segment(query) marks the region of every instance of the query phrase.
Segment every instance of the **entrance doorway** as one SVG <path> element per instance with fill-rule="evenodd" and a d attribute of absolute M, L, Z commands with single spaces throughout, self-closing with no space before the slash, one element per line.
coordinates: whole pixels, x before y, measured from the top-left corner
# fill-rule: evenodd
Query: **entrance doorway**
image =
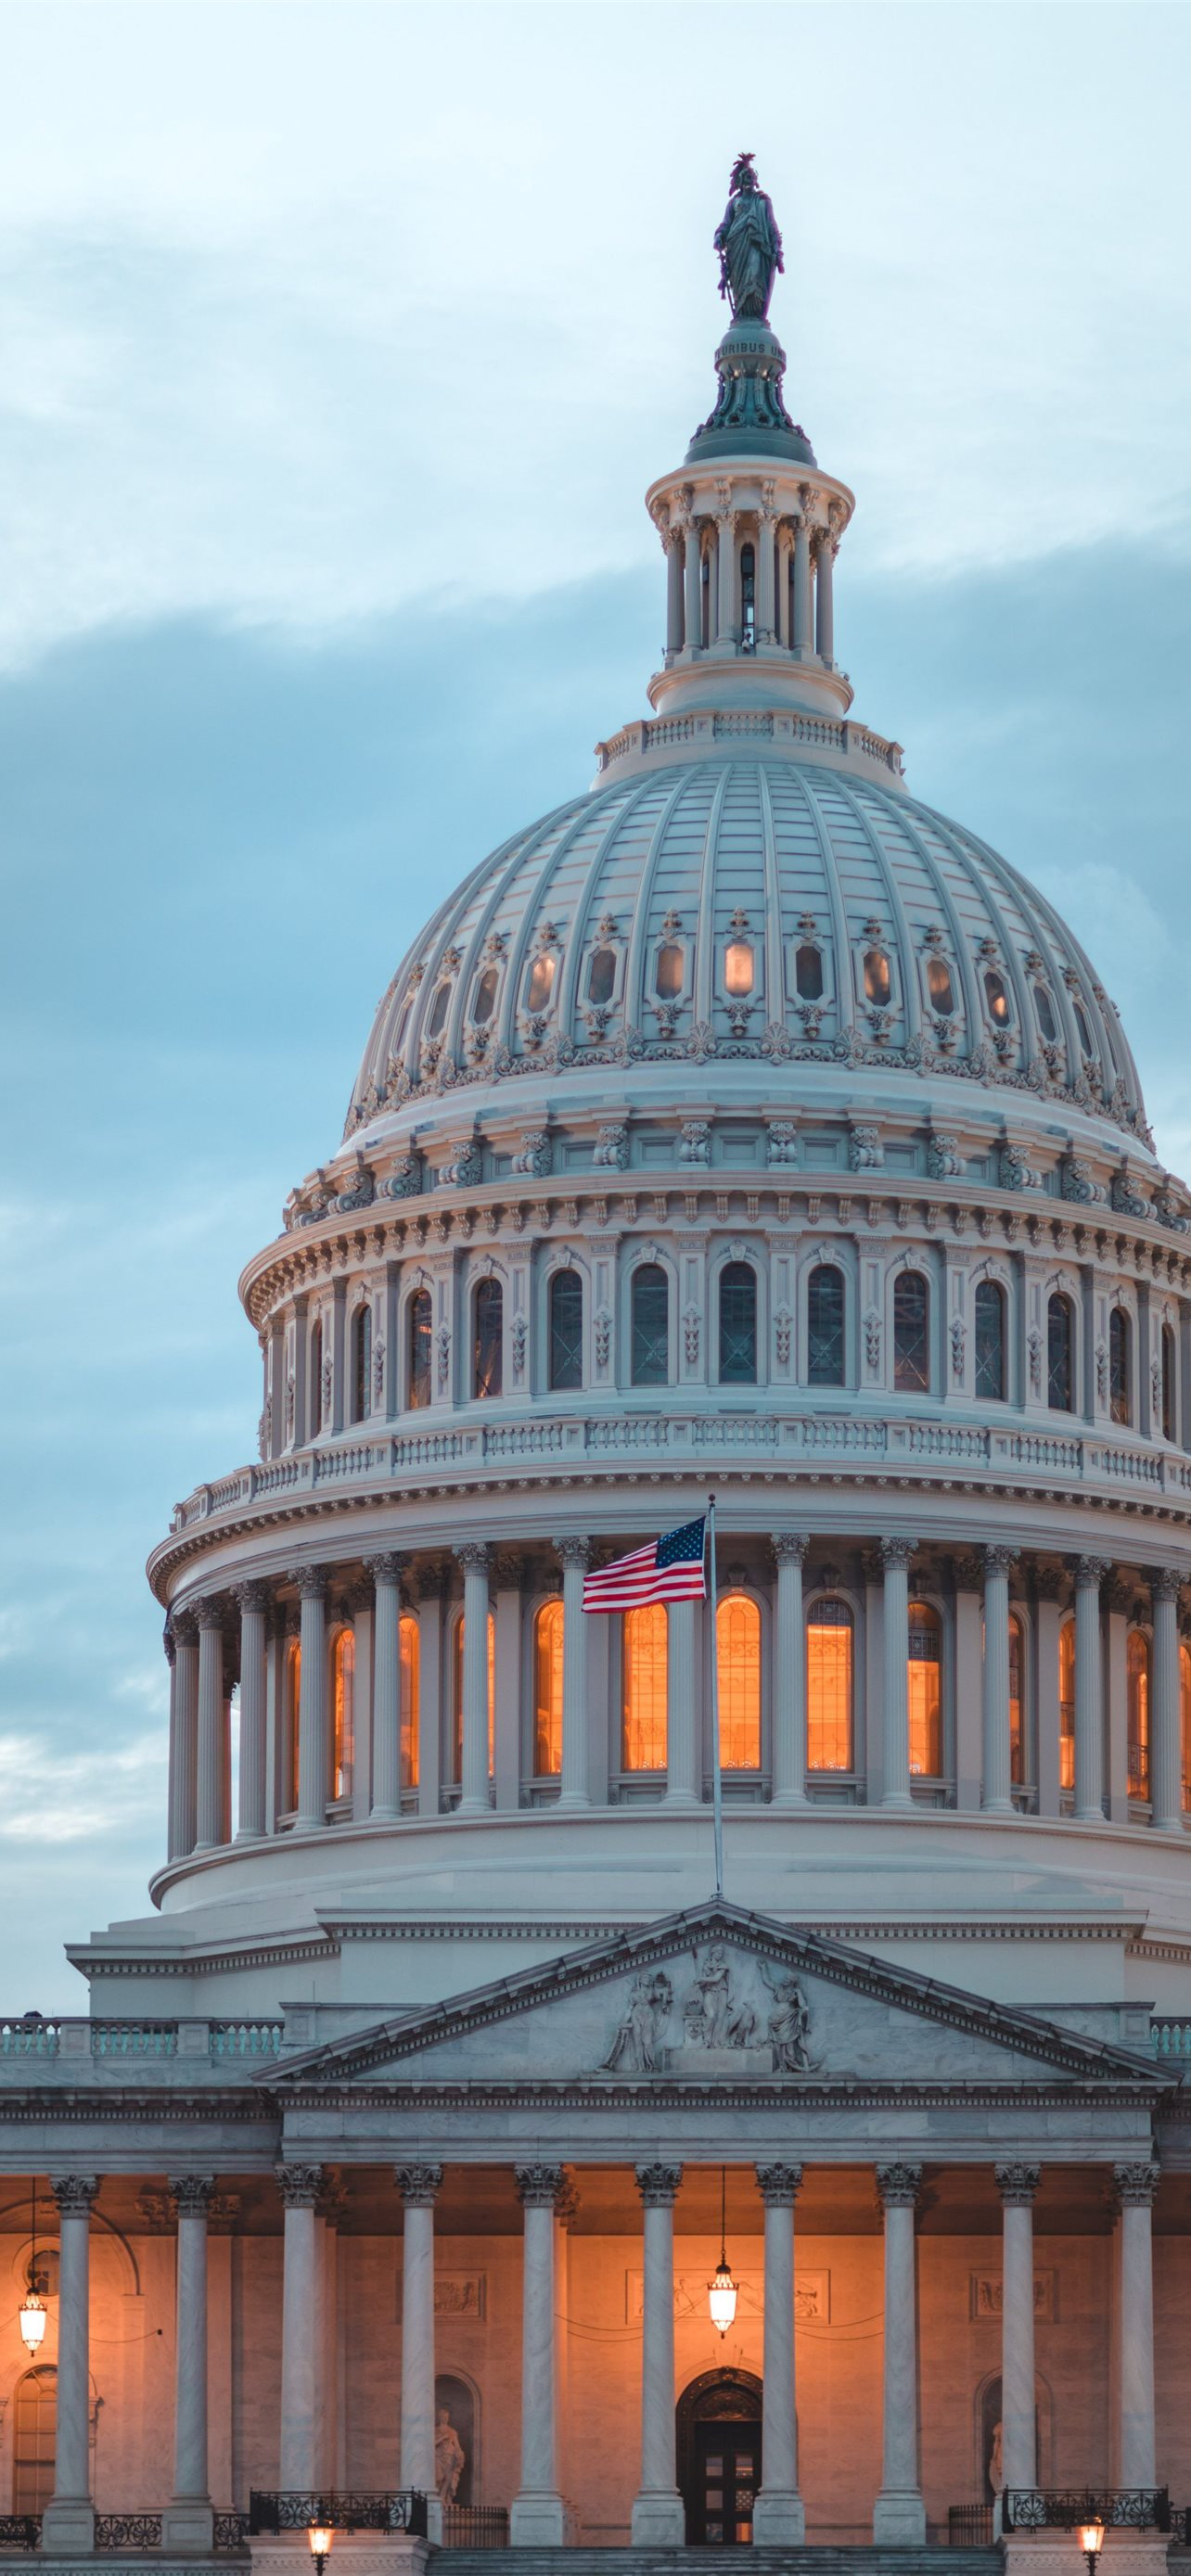
<path fill-rule="evenodd" d="M 684 2390 L 677 2409 L 677 2460 L 679 2481 L 684 2500 L 688 2544 L 731 2547 L 752 2545 L 754 2502 L 761 2480 L 761 2381 L 752 2374 L 731 2368 L 705 2374 Z"/>

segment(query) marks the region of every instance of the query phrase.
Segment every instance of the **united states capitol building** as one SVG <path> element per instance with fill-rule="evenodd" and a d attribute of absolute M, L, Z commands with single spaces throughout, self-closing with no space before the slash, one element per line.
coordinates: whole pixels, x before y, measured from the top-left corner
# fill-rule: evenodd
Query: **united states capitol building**
<path fill-rule="evenodd" d="M 686 2547 L 832 2548 L 880 2571 L 960 2548 L 985 2576 L 1014 2498 L 1096 2490 L 1115 2576 L 1166 2560 L 1165 2499 L 1191 2501 L 1191 1644 L 1191 1196 L 1158 1155 L 1118 1010 L 1074 934 L 1009 861 L 909 789 L 900 746 L 855 717 L 836 588 L 855 499 L 786 410 L 773 210 L 743 157 L 718 239 L 729 303 L 711 414 L 646 496 L 663 555 L 651 706 L 598 743 L 596 779 L 441 890 L 377 1007 L 346 1118 L 239 1282 L 263 1368 L 258 1457 L 212 1462 L 149 1560 L 170 1669 L 170 1800 L 150 1911 L 72 1946 L 89 2011 L 0 2031 L 6 2300 L 0 2322 L 0 2546 L 73 2564 L 302 2559 L 317 2504 L 347 2566 L 599 2548 L 643 2569 Z M 696 1515 L 717 1496 L 719 1601 L 585 1615 L 584 1574 Z M 712 1656 L 718 1676 L 727 1865 L 720 1899 L 712 1865 Z M 1060 2518 L 1049 2536 L 1004 2544 L 1076 2575 L 1079 2540 Z M 733 2295 L 722 2334 L 708 2306 L 722 2252 Z M 384 2537 L 346 2527 L 381 2497 Z"/>

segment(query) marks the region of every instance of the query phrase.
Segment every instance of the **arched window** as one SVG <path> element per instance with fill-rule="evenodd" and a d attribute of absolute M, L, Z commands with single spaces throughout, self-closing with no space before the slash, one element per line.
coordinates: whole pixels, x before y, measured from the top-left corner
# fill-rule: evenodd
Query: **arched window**
<path fill-rule="evenodd" d="M 322 1394 L 323 1346 L 323 1326 L 320 1318 L 313 1325 L 310 1342 L 308 1426 L 308 1433 L 313 1439 L 321 1429 L 323 1408 Z"/>
<path fill-rule="evenodd" d="M 354 1755 L 354 1697 L 355 1641 L 353 1628 L 343 1627 L 334 1638 L 332 1653 L 332 1795 L 336 1800 L 351 1793 Z"/>
<path fill-rule="evenodd" d="M 742 547 L 740 561 L 742 632 L 742 649 L 747 652 L 755 649 L 756 633 L 756 560 L 754 546 L 749 543 Z"/>
<path fill-rule="evenodd" d="M 419 1778 L 420 1656 L 420 1633 L 417 1619 L 406 1613 L 399 1620 L 400 1721 L 401 1782 L 403 1787 L 416 1788 Z"/>
<path fill-rule="evenodd" d="M 526 1008 L 532 1013 L 540 1014 L 546 1011 L 550 1003 L 555 978 L 557 961 L 553 952 L 546 950 L 535 959 L 530 968 L 526 990 Z"/>
<path fill-rule="evenodd" d="M 926 1392 L 929 1385 L 928 1314 L 928 1284 L 920 1272 L 907 1270 L 898 1274 L 894 1287 L 893 1327 L 894 1333 L 894 1388 L 903 1392 Z"/>
<path fill-rule="evenodd" d="M 298 1636 L 291 1636 L 286 1644 L 284 1674 L 283 1782 L 282 1793 L 285 1809 L 294 1812 L 298 1805 L 299 1783 L 299 1736 L 301 1677 L 301 1646 Z"/>
<path fill-rule="evenodd" d="M 534 1728 L 533 1769 L 536 1777 L 551 1777 L 561 1772 L 562 1743 L 564 1614 L 561 1600 L 551 1599 L 539 1609 L 534 1622 Z"/>
<path fill-rule="evenodd" d="M 1059 1637 L 1059 1719 L 1060 1789 L 1073 1790 L 1075 1783 L 1075 1628 L 1073 1619 L 1067 1619 L 1061 1627 Z"/>
<path fill-rule="evenodd" d="M 938 1015 L 948 1016 L 953 1013 L 955 1006 L 950 970 L 946 962 L 938 956 L 932 956 L 927 962 L 927 984 L 931 1006 Z"/>
<path fill-rule="evenodd" d="M 435 991 L 427 1024 L 426 1034 L 428 1039 L 433 1040 L 441 1035 L 444 1027 L 451 993 L 450 982 L 442 982 Z"/>
<path fill-rule="evenodd" d="M 755 1269 L 747 1262 L 730 1262 L 721 1270 L 719 1286 L 719 1377 L 722 1384 L 755 1384 L 757 1377 L 757 1286 Z"/>
<path fill-rule="evenodd" d="M 1010 1009 L 1006 988 L 1000 975 L 991 968 L 985 970 L 984 983 L 987 1006 L 990 1017 L 996 1027 L 1008 1026 L 1010 1017 Z"/>
<path fill-rule="evenodd" d="M 909 1766 L 911 1774 L 937 1778 L 943 1774 L 941 1621 L 937 1612 L 927 1603 L 911 1602 L 908 1609 L 909 1637 L 907 1675 L 909 1710 Z"/>
<path fill-rule="evenodd" d="M 463 1712 L 463 1681 L 465 1630 L 465 1620 L 461 1615 L 455 1623 L 452 1641 L 452 1780 L 458 1786 L 462 1777 Z M 488 1766 L 490 1777 L 494 1767 L 495 1659 L 495 1624 L 493 1612 L 489 1611 L 487 1621 Z"/>
<path fill-rule="evenodd" d="M 1161 1336 L 1161 1423 L 1163 1439 L 1173 1443 L 1176 1437 L 1176 1408 L 1175 1399 L 1176 1377 L 1176 1348 L 1174 1331 L 1169 1325 L 1164 1325 Z"/>
<path fill-rule="evenodd" d="M 845 1355 L 844 1340 L 845 1294 L 843 1273 L 834 1265 L 821 1263 L 811 1270 L 808 1280 L 808 1383 L 812 1386 L 842 1386 L 845 1381 Z"/>
<path fill-rule="evenodd" d="M 371 1408 L 370 1381 L 371 1367 L 372 1325 L 371 1306 L 366 1303 L 358 1307 L 352 1319 L 351 1346 L 352 1421 L 363 1421 Z"/>
<path fill-rule="evenodd" d="M 1182 1794 L 1182 1806 L 1185 1811 L 1191 1808 L 1191 1649 L 1186 1642 L 1181 1642 L 1179 1652 Z"/>
<path fill-rule="evenodd" d="M 853 1617 L 849 1605 L 837 1596 L 826 1596 L 811 1602 L 807 1622 L 808 1768 L 812 1771 L 851 1772 L 854 1767 L 853 1680 Z"/>
<path fill-rule="evenodd" d="M 580 1271 L 563 1267 L 552 1275 L 549 1287 L 549 1384 L 552 1391 L 563 1391 L 581 1388 L 583 1380 L 583 1283 Z"/>
<path fill-rule="evenodd" d="M 658 998 L 662 1000 L 675 1000 L 681 996 L 684 979 L 684 954 L 681 947 L 672 942 L 660 947 L 657 957 L 655 972 L 655 987 Z"/>
<path fill-rule="evenodd" d="M 1042 984 L 1035 982 L 1033 991 L 1039 1026 L 1043 1040 L 1048 1044 L 1056 1044 L 1058 1039 L 1058 1029 L 1050 993 Z"/>
<path fill-rule="evenodd" d="M 1047 1326 L 1047 1368 L 1048 1402 L 1051 1409 L 1070 1412 L 1073 1408 L 1073 1325 L 1071 1303 L 1065 1295 L 1056 1292 L 1049 1298 Z"/>
<path fill-rule="evenodd" d="M 865 954 L 863 966 L 865 996 L 869 1003 L 879 1007 L 888 1007 L 891 996 L 891 985 L 889 961 L 885 953 L 877 948 L 871 948 Z"/>
<path fill-rule="evenodd" d="M 610 948 L 602 947 L 593 952 L 589 964 L 587 982 L 587 996 L 589 1003 L 596 1007 L 607 1005 L 611 1001 L 615 985 L 616 969 L 616 952 Z"/>
<path fill-rule="evenodd" d="M 481 1280 L 475 1292 L 473 1343 L 473 1394 L 476 1399 L 487 1400 L 499 1397 L 502 1391 L 503 1341 L 503 1291 L 500 1281 L 488 1276 Z"/>
<path fill-rule="evenodd" d="M 471 1016 L 474 1024 L 480 1027 L 486 1026 L 491 1018 L 495 1004 L 499 971 L 493 964 L 483 969 L 476 982 L 473 993 Z"/>
<path fill-rule="evenodd" d="M 1142 1631 L 1133 1629 L 1128 1634 L 1126 1654 L 1127 1708 L 1127 1793 L 1130 1798 L 1148 1801 L 1150 1790 L 1150 1643 Z"/>
<path fill-rule="evenodd" d="M 1022 1622 L 1016 1614 L 1011 1614 L 1008 1622 L 1009 1650 L 1010 1779 L 1013 1785 L 1023 1785 L 1026 1776 L 1025 1705 L 1025 1644 Z"/>
<path fill-rule="evenodd" d="M 1091 1056 L 1094 1051 L 1090 1027 L 1083 1006 L 1079 1000 L 1073 998 L 1073 1008 L 1080 1045 L 1084 1055 Z"/>
<path fill-rule="evenodd" d="M 430 1404 L 432 1389 L 432 1308 L 430 1292 L 420 1288 L 410 1299 L 407 1311 L 408 1355 L 408 1405 L 410 1409 L 422 1409 Z"/>
<path fill-rule="evenodd" d="M 1116 1423 L 1127 1426 L 1131 1418 L 1130 1385 L 1131 1340 L 1130 1319 L 1121 1307 L 1113 1307 L 1109 1320 L 1109 1389 L 1111 1418 Z"/>
<path fill-rule="evenodd" d="M 631 1382 L 635 1385 L 665 1385 L 669 1376 L 668 1339 L 668 1283 L 666 1273 L 659 1264 L 644 1264 L 633 1274 L 631 1294 Z"/>
<path fill-rule="evenodd" d="M 1006 1394 L 1005 1301 L 1003 1289 L 996 1282 L 985 1280 L 978 1284 L 975 1297 L 975 1394 L 979 1400 L 1002 1401 Z"/>
<path fill-rule="evenodd" d="M 29 2515 L 41 2514 L 53 2495 L 55 2480 L 56 2432 L 56 2368 L 50 2365 L 40 2365 L 23 2373 L 15 2389 L 12 2462 L 12 2507 L 14 2514 Z"/>
<path fill-rule="evenodd" d="M 747 940 L 736 939 L 728 944 L 725 953 L 725 989 L 730 997 L 743 998 L 752 992 L 755 978 L 755 962 L 753 946 Z"/>
<path fill-rule="evenodd" d="M 731 1591 L 718 1602 L 716 1617 L 717 1657 L 721 1761 L 726 1769 L 759 1770 L 761 1761 L 761 1624 L 758 1606 L 747 1594 Z"/>
<path fill-rule="evenodd" d="M 821 1000 L 824 988 L 821 950 L 810 941 L 804 941 L 797 948 L 795 959 L 796 990 L 799 1000 L 814 1002 Z"/>
<path fill-rule="evenodd" d="M 623 1629 L 622 1769 L 626 1772 L 665 1771 L 667 1759 L 668 1630 L 664 1605 L 656 1603 L 641 1606 L 625 1614 Z"/>

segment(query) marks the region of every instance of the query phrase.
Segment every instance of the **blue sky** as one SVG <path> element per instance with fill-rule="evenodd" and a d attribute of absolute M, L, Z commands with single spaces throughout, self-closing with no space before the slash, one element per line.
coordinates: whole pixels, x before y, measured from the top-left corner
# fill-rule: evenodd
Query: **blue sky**
<path fill-rule="evenodd" d="M 837 637 L 864 719 L 904 742 L 913 789 L 990 836 L 1064 907 L 1126 1013 L 1163 1154 L 1189 1169 L 1186 709 L 1191 693 L 1187 97 L 1191 20 L 1182 6 L 540 5 L 9 3 L 0 15 L 0 808 L 7 925 L 0 1052 L 6 1461 L 0 1628 L 0 2009 L 82 2005 L 60 1942 L 139 1910 L 164 1834 L 166 1671 L 142 1564 L 176 1497 L 252 1455 L 259 1402 L 257 1346 L 234 1297 L 239 1265 L 275 1229 L 287 1189 L 334 1145 L 374 1004 L 430 900 L 512 827 L 588 781 L 593 741 L 642 708 L 662 622 L 662 563 L 640 499 L 709 407 L 720 314 L 709 242 L 736 149 L 753 146 L 787 238 L 774 318 L 790 354 L 790 404 L 859 504 L 838 569 Z"/>

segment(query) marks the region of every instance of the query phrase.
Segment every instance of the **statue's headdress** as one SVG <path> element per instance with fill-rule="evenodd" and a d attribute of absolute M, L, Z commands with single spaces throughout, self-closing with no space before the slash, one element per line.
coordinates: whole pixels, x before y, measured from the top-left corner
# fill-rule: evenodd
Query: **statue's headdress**
<path fill-rule="evenodd" d="M 747 177 L 748 181 L 755 183 L 755 171 L 753 166 L 756 155 L 752 152 L 741 152 L 737 157 L 731 173 L 730 188 L 733 193 L 737 193 Z"/>

